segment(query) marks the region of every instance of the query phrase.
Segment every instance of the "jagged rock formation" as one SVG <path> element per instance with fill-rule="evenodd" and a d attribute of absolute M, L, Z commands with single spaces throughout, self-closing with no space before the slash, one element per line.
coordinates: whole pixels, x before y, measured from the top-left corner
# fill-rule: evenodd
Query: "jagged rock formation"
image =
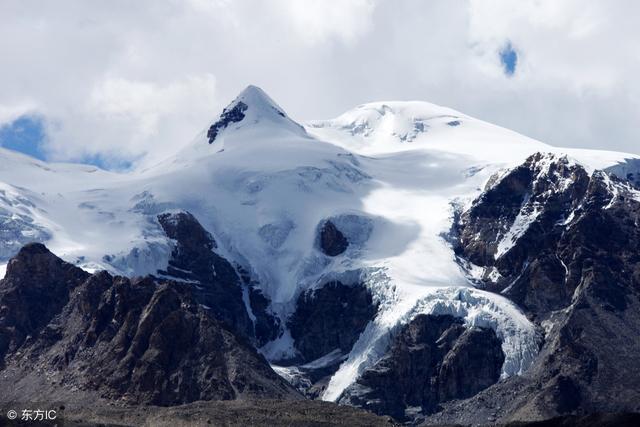
<path fill-rule="evenodd" d="M 441 413 L 430 418 L 429 422 L 439 423 L 460 420 L 473 422 L 518 419 L 542 419 L 564 414 L 577 413 L 640 411 L 640 370 L 640 342 L 637 338 L 640 325 L 640 193 L 627 183 L 598 170 L 590 174 L 578 165 L 570 165 L 566 159 L 535 155 L 493 184 L 461 219 L 459 255 L 483 267 L 498 269 L 498 280 L 485 280 L 487 288 L 500 292 L 516 302 L 545 329 L 545 343 L 533 366 L 521 377 L 502 382 L 466 401 L 450 405 Z M 505 251 L 497 251 L 495 242 L 512 230 L 533 199 L 537 214 L 522 223 Z M 465 418 L 464 413 L 473 409 L 476 418 Z"/>
<path fill-rule="evenodd" d="M 407 420 L 414 416 L 411 411 L 429 413 L 437 410 L 441 402 L 469 397 L 498 381 L 504 357 L 499 340 L 492 329 L 465 327 L 460 320 L 448 315 L 419 315 L 398 334 L 387 354 L 372 367 L 364 371 L 355 383 L 346 389 L 339 402 L 365 408 L 379 414 L 390 415 L 399 420 Z"/>
<path fill-rule="evenodd" d="M 211 311 L 202 305 L 192 287 L 173 281 L 159 281 L 150 277 L 133 280 L 101 272 L 91 276 L 79 269 L 62 261 L 40 244 L 27 245 L 10 263 L 6 277 L 0 283 L 0 340 L 2 344 L 3 368 L 0 387 L 6 399 L 43 399 L 47 395 L 54 396 L 82 394 L 139 404 L 172 405 L 200 400 L 220 400 L 250 397 L 300 398 L 298 394 L 270 368 L 265 359 L 241 336 L 237 336 L 215 317 Z"/>
<path fill-rule="evenodd" d="M 346 285 L 338 281 L 331 281 L 316 289 L 309 290 L 301 294 L 296 301 L 296 309 L 288 320 L 287 325 L 293 339 L 298 355 L 297 359 L 281 361 L 288 365 L 295 363 L 295 366 L 281 367 L 277 371 L 302 393 L 309 398 L 319 398 L 326 388 L 332 376 L 340 366 L 367 325 L 377 314 L 378 306 L 374 302 L 370 291 L 364 285 L 357 283 Z"/>
<path fill-rule="evenodd" d="M 236 270 L 228 261 L 214 252 L 217 247 L 215 240 L 190 213 L 184 212 L 160 214 L 158 220 L 166 235 L 176 242 L 166 271 L 160 271 L 162 275 L 175 280 L 186 281 L 193 289 L 194 294 L 202 305 L 212 311 L 215 318 L 225 323 L 227 327 L 250 338 L 254 336 L 254 326 L 248 314 L 242 295 L 242 284 L 241 279 Z"/>
<path fill-rule="evenodd" d="M 488 289 L 502 293 L 516 302 L 534 316 L 540 317 L 569 305 L 587 267 L 597 260 L 603 264 L 601 268 L 610 269 L 615 266 L 632 265 L 636 262 L 633 253 L 638 232 L 634 220 L 637 214 L 638 201 L 632 197 L 633 189 L 598 170 L 590 176 L 580 165 L 572 164 L 564 157 L 546 156 L 538 153 L 502 178 L 487 190 L 461 218 L 459 254 L 468 260 L 487 269 L 494 267 L 498 273 L 499 280 L 484 282 Z M 628 277 L 621 281 L 605 280 L 609 288 L 606 293 L 615 307 L 622 303 L 618 295 L 631 285 Z"/>
<path fill-rule="evenodd" d="M 536 153 L 519 166 L 510 171 L 503 177 L 494 177 L 487 185 L 487 189 L 462 216 L 460 235 L 460 245 L 464 250 L 464 255 L 469 261 L 482 266 L 496 266 L 499 270 L 516 269 L 522 265 L 520 246 L 514 247 L 514 240 L 528 239 L 525 247 L 534 253 L 544 248 L 548 234 L 556 223 L 563 220 L 579 206 L 589 183 L 589 176 L 583 167 L 569 161 L 566 156 L 560 157 Z M 534 227 L 528 226 L 535 223 Z"/>

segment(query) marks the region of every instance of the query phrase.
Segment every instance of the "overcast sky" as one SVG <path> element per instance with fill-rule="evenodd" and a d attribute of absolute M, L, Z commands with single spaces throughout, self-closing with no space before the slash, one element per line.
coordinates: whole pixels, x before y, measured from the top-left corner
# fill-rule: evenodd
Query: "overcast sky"
<path fill-rule="evenodd" d="M 331 118 L 363 102 L 387 100 L 424 100 L 450 107 L 555 145 L 598 148 L 640 153 L 640 2 L 607 0 L 432 1 L 428 0 L 184 0 L 90 1 L 0 0 L 0 123 L 5 135 L 13 132 L 17 119 L 39 125 L 39 150 L 47 159 L 75 161 L 97 159 L 107 166 L 157 161 L 194 139 L 248 83 L 262 87 L 296 120 Z"/>

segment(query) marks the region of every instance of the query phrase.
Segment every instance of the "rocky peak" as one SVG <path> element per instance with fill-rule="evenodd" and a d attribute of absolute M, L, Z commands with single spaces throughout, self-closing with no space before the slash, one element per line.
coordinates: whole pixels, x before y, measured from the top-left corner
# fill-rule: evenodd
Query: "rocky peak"
<path fill-rule="evenodd" d="M 181 250 L 188 252 L 188 255 L 194 255 L 203 248 L 210 250 L 217 248 L 217 245 L 211 234 L 204 229 L 193 215 L 188 212 L 181 211 L 176 213 L 164 213 L 159 215 L 158 219 L 167 237 L 176 240 L 179 244 Z"/>
<path fill-rule="evenodd" d="M 233 123 L 240 123 L 245 117 L 245 112 L 248 108 L 247 104 L 241 101 L 238 101 L 233 104 L 225 108 L 221 114 L 218 121 L 211 125 L 207 133 L 207 136 L 209 144 L 213 143 L 218 135 L 218 133 Z"/>
<path fill-rule="evenodd" d="M 25 283 L 25 286 L 32 286 L 37 287 L 45 285 L 47 280 L 53 280 L 57 281 L 61 278 L 72 276 L 73 277 L 88 275 L 82 270 L 65 263 L 53 254 L 41 243 L 29 243 L 22 247 L 15 257 L 11 259 L 7 266 L 5 279 L 12 282 L 21 281 Z"/>
<path fill-rule="evenodd" d="M 286 128 L 294 127 L 296 131 L 305 133 L 304 128 L 289 118 L 282 108 L 277 105 L 263 90 L 255 86 L 251 85 L 246 88 L 225 108 L 216 122 L 212 124 L 207 133 L 207 136 L 209 144 L 213 143 L 221 132 L 231 126 L 239 127 L 241 122 L 254 124 L 262 122 L 268 122 L 282 125 Z"/>
<path fill-rule="evenodd" d="M 70 264 L 66 263 L 54 255 L 43 245 L 39 243 L 32 243 L 23 247 L 15 257 L 10 260 L 5 277 L 0 282 L 0 366 L 5 355 L 21 346 L 25 341 L 39 333 L 53 317 L 68 302 L 71 291 L 89 276 L 86 272 Z"/>

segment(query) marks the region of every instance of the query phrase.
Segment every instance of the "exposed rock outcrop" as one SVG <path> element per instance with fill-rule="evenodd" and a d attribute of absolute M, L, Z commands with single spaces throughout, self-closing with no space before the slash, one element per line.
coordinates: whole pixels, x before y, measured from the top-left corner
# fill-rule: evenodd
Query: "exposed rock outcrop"
<path fill-rule="evenodd" d="M 0 388 L 5 399 L 86 398 L 90 396 L 139 404 L 172 405 L 200 400 L 220 400 L 252 397 L 299 398 L 298 394 L 274 372 L 246 339 L 236 335 L 217 319 L 212 311 L 202 305 L 192 287 L 173 281 L 159 281 L 150 277 L 133 280 L 101 272 L 91 276 L 51 254 L 43 245 L 28 245 L 11 262 L 5 278 L 0 283 L 0 305 L 3 309 L 0 319 L 0 340 L 3 344 L 4 368 L 0 377 Z"/>
<path fill-rule="evenodd" d="M 596 170 L 591 176 L 580 165 L 571 163 L 567 158 L 538 153 L 500 179 L 485 192 L 461 218 L 459 254 L 464 258 L 490 271 L 494 267 L 498 273 L 498 280 L 485 280 L 486 289 L 505 294 L 533 316 L 543 318 L 549 313 L 569 306 L 582 279 L 584 264 L 600 260 L 606 267 L 621 266 L 633 261 L 631 254 L 635 243 L 628 241 L 638 232 L 633 220 L 638 203 L 631 195 L 634 190 L 627 184 Z M 627 278 L 616 284 L 609 283 L 608 295 L 618 295 Z"/>
<path fill-rule="evenodd" d="M 324 254 L 333 257 L 341 254 L 345 252 L 349 245 L 349 242 L 343 234 L 331 221 L 328 220 L 323 222 L 320 228 L 319 235 L 319 244 L 320 248 Z"/>
<path fill-rule="evenodd" d="M 248 107 L 245 103 L 239 101 L 224 109 L 220 116 L 219 120 L 212 124 L 207 133 L 207 136 L 209 144 L 214 142 L 220 131 L 221 131 L 233 123 L 241 122 L 245 116 L 245 112 Z"/>
<path fill-rule="evenodd" d="M 5 355 L 13 353 L 24 344 L 26 340 L 39 335 L 51 320 L 68 302 L 71 291 L 89 276 L 86 272 L 55 257 L 41 244 L 37 243 L 25 245 L 14 258 L 9 262 L 5 279 L 0 287 L 0 368 Z"/>
<path fill-rule="evenodd" d="M 370 291 L 364 286 L 360 284 L 346 285 L 338 281 L 332 281 L 317 289 L 308 291 L 300 295 L 297 301 L 296 310 L 289 320 L 288 324 L 297 349 L 304 361 L 313 361 L 337 349 L 344 353 L 348 353 L 368 323 L 373 319 L 377 312 L 377 306 L 373 301 Z"/>
<path fill-rule="evenodd" d="M 494 183 L 461 218 L 459 255 L 485 268 L 498 268 L 499 279 L 484 281 L 487 288 L 501 293 L 519 304 L 545 330 L 545 343 L 532 367 L 521 377 L 514 377 L 493 386 L 470 399 L 452 403 L 428 419 L 428 423 L 479 422 L 543 419 L 565 414 L 640 411 L 640 370 L 640 343 L 637 338 L 640 324 L 640 193 L 628 183 L 600 171 L 588 173 L 578 165 L 570 165 L 566 159 L 536 155 Z M 506 251 L 496 253 L 496 230 L 512 230 L 523 210 L 534 199 L 537 215 L 525 223 L 521 231 L 515 234 Z M 506 215 L 501 205 L 512 199 L 522 207 L 515 217 L 510 209 Z M 475 414 L 472 418 L 465 414 L 471 411 Z"/>
<path fill-rule="evenodd" d="M 179 212 L 177 213 L 165 213 L 158 216 L 158 220 L 167 236 L 175 241 L 175 246 L 166 272 L 162 272 L 165 277 L 186 282 L 193 288 L 193 294 L 201 304 L 211 310 L 216 319 L 225 322 L 228 327 L 236 332 L 250 337 L 254 337 L 254 326 L 248 314 L 242 295 L 242 284 L 241 279 L 236 270 L 227 260 L 214 252 L 217 246 L 214 239 L 189 212 Z"/>
<path fill-rule="evenodd" d="M 365 408 L 379 414 L 390 415 L 399 420 L 406 420 L 415 416 L 415 412 L 430 413 L 437 410 L 441 402 L 470 397 L 498 381 L 504 359 L 500 341 L 491 329 L 465 327 L 460 320 L 448 315 L 419 315 L 398 334 L 386 355 L 373 366 L 365 370 L 355 383 L 345 390 L 339 402 Z"/>
<path fill-rule="evenodd" d="M 262 346 L 268 342 L 277 339 L 281 332 L 281 324 L 280 319 L 271 312 L 270 305 L 270 300 L 258 289 L 254 287 L 249 287 L 248 290 L 249 303 L 254 317 L 254 335 L 258 346 Z"/>

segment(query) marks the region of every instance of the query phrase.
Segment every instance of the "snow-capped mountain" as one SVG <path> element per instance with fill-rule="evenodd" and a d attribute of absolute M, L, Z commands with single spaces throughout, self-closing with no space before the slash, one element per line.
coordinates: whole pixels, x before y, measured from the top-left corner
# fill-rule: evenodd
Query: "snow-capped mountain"
<path fill-rule="evenodd" d="M 609 192 L 640 201 L 633 184 L 640 171 L 640 157 L 631 154 L 553 147 L 449 109 L 424 102 L 392 102 L 364 104 L 332 120 L 298 124 L 259 88 L 250 86 L 233 101 L 213 124 L 181 152 L 155 166 L 126 173 L 111 173 L 89 166 L 45 163 L 0 149 L 0 262 L 5 263 L 27 242 L 39 241 L 64 260 L 89 271 L 103 270 L 127 276 L 153 275 L 196 287 L 202 282 L 190 269 L 171 267 L 179 242 L 158 218 L 163 213 L 190 212 L 214 239 L 213 252 L 230 262 L 242 278 L 243 301 L 256 332 L 263 317 L 272 319 L 268 331 L 255 343 L 279 373 L 307 391 L 315 386 L 308 373 L 332 366 L 315 395 L 325 400 L 357 402 L 356 382 L 386 357 L 406 328 L 422 315 L 451 317 L 441 328 L 481 328 L 494 336 L 503 355 L 496 374 L 503 379 L 523 374 L 534 364 L 546 332 L 504 291 L 521 270 L 509 270 L 500 263 L 535 222 L 544 216 L 549 197 L 567 190 L 577 179 L 564 171 L 578 165 L 585 179 L 609 171 L 628 182 L 609 180 Z M 492 227 L 469 215 L 501 182 L 536 152 L 541 154 L 531 172 L 550 185 L 542 189 L 535 182 L 513 209 Z M 312 336 L 311 316 L 344 319 L 356 329 L 334 338 Z M 570 224 L 581 202 L 568 196 L 565 215 L 557 220 Z M 334 313 L 325 312 L 312 302 L 320 296 L 341 302 Z M 462 215 L 464 257 L 454 242 Z"/>

